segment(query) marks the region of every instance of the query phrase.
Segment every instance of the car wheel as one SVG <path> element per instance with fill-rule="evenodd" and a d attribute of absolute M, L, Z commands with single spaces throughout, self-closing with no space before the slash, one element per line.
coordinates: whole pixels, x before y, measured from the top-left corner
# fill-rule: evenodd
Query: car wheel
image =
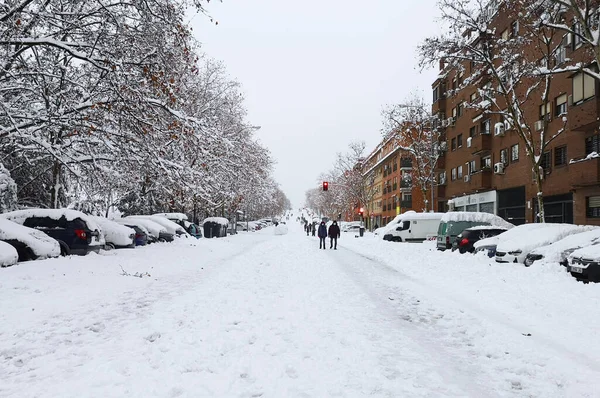
<path fill-rule="evenodd" d="M 108 251 L 113 250 L 114 250 L 117 248 L 113 245 L 115 244 L 110 243 L 106 243 L 104 247 L 104 249 Z"/>
<path fill-rule="evenodd" d="M 60 240 L 58 240 L 58 242 L 60 246 L 60 255 L 62 256 L 66 256 L 70 255 L 70 250 L 66 243 Z"/>

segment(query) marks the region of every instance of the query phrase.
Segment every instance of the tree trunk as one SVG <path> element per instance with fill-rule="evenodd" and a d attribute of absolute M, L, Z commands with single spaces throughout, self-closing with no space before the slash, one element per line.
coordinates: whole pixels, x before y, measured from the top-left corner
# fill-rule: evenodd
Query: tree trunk
<path fill-rule="evenodd" d="M 534 223 L 535 221 L 535 217 L 537 216 L 539 223 L 545 223 L 545 219 L 544 204 L 542 186 L 543 181 L 542 180 L 542 175 L 540 172 L 540 167 L 536 165 L 534 169 L 534 176 L 536 184 L 537 190 L 537 200 L 538 214 L 534 215 Z"/>
<path fill-rule="evenodd" d="M 55 161 L 52 170 L 52 179 L 51 196 L 51 200 L 50 207 L 55 209 L 59 207 L 59 196 L 61 188 L 61 176 L 62 166 L 59 161 Z"/>

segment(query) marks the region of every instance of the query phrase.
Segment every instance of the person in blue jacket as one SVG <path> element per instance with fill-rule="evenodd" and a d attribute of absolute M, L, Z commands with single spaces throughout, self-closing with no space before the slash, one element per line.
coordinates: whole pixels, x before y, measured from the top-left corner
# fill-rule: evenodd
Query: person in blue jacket
<path fill-rule="evenodd" d="M 326 225 L 324 221 L 322 221 L 318 229 L 318 235 L 320 243 L 320 249 L 326 249 L 326 238 L 328 233 Z"/>

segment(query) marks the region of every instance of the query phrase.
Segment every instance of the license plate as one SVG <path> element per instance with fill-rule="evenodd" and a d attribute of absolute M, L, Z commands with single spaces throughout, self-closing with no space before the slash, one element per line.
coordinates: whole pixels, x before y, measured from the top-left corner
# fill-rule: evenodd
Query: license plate
<path fill-rule="evenodd" d="M 571 267 L 571 272 L 579 273 L 583 273 L 583 268 L 577 267 Z"/>

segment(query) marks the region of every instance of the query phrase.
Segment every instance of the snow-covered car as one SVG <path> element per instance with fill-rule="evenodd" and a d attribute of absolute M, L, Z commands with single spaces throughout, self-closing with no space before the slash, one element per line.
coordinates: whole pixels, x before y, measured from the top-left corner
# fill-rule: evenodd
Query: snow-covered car
<path fill-rule="evenodd" d="M 497 245 L 500 238 L 498 235 L 479 240 L 473 244 L 474 252 L 477 253 L 484 252 L 491 258 L 495 257 Z"/>
<path fill-rule="evenodd" d="M 57 240 L 60 246 L 61 254 L 64 255 L 74 254 L 79 255 L 85 255 L 91 252 L 98 252 L 104 244 L 104 240 L 99 227 L 95 221 L 89 216 L 81 212 L 70 209 L 43 209 L 34 208 L 30 209 L 20 210 L 2 214 L 2 217 L 27 227 L 34 228 Z"/>
<path fill-rule="evenodd" d="M 152 221 L 146 218 L 138 218 L 129 216 L 122 218 L 113 220 L 119 223 L 125 225 L 133 225 L 137 226 L 146 230 L 148 234 L 148 243 L 151 243 L 159 241 L 165 241 L 161 234 L 167 234 L 167 230 L 163 226 Z"/>
<path fill-rule="evenodd" d="M 6 267 L 10 266 L 15 265 L 18 261 L 19 256 L 17 250 L 11 245 L 3 241 L 0 241 L 0 267 Z"/>
<path fill-rule="evenodd" d="M 136 230 L 103 217 L 93 216 L 93 218 L 99 226 L 102 231 L 105 241 L 105 248 L 109 249 L 122 248 L 130 248 L 135 247 Z"/>
<path fill-rule="evenodd" d="M 340 227 L 341 232 L 348 232 L 350 229 L 355 228 L 358 226 L 360 226 L 361 222 L 359 221 L 349 221 L 351 222 L 346 222 L 342 223 L 341 228 Z"/>
<path fill-rule="evenodd" d="M 188 237 L 187 231 L 185 229 L 183 225 L 178 224 L 178 223 L 163 216 L 155 215 L 150 216 L 143 216 L 153 221 L 158 223 L 166 228 L 168 233 L 172 234 L 175 236 L 184 237 Z"/>
<path fill-rule="evenodd" d="M 466 252 L 472 253 L 476 250 L 474 244 L 480 240 L 496 236 L 507 231 L 507 229 L 503 227 L 482 225 L 474 227 L 468 228 L 459 233 L 452 246 L 452 251 L 458 250 L 461 254 L 468 253 Z"/>
<path fill-rule="evenodd" d="M 600 228 L 596 228 L 589 231 L 579 233 L 571 235 L 545 246 L 540 247 L 533 250 L 527 255 L 524 263 L 526 266 L 530 266 L 536 261 L 544 260 L 546 262 L 557 262 L 564 266 L 568 266 L 568 258 L 571 253 L 578 249 L 588 246 L 600 244 Z"/>
<path fill-rule="evenodd" d="M 573 277 L 580 281 L 589 282 L 600 282 L 600 244 L 593 244 L 595 245 L 588 246 L 575 250 L 568 258 L 567 272 L 570 272 Z"/>
<path fill-rule="evenodd" d="M 443 250 L 452 249 L 452 244 L 458 235 L 465 229 L 481 225 L 505 227 L 507 230 L 515 226 L 500 217 L 490 213 L 480 212 L 458 211 L 444 213 L 440 221 L 437 233 L 437 250 Z"/>
<path fill-rule="evenodd" d="M 533 250 L 557 241 L 574 234 L 591 230 L 596 227 L 586 226 L 581 226 L 569 224 L 541 223 L 536 224 L 527 224 L 516 227 L 498 236 L 500 237 L 496 251 L 496 262 L 503 263 L 524 263 L 526 256 Z"/>
<path fill-rule="evenodd" d="M 360 225 L 353 225 L 355 224 L 347 226 L 343 232 L 359 232 L 361 227 Z"/>
<path fill-rule="evenodd" d="M 57 257 L 61 255 L 61 249 L 58 241 L 42 232 L 35 229 L 26 227 L 4 218 L 0 217 L 0 240 L 12 246 L 17 250 L 19 261 L 24 261 Z"/>

